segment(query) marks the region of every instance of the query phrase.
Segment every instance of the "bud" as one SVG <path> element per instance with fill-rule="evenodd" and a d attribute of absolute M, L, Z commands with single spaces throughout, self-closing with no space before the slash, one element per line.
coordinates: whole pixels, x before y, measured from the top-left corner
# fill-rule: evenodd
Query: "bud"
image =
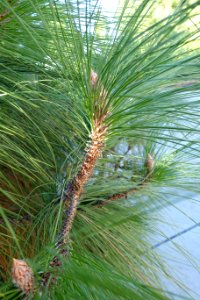
<path fill-rule="evenodd" d="M 27 264 L 25 261 L 16 259 L 13 258 L 12 277 L 13 283 L 19 288 L 26 294 L 33 292 L 34 288 L 34 275 L 32 270 Z"/>
<path fill-rule="evenodd" d="M 94 87 L 98 79 L 98 77 L 97 73 L 92 70 L 91 71 L 91 77 L 90 75 L 92 87 Z"/>
<path fill-rule="evenodd" d="M 154 162 L 153 158 L 149 153 L 147 156 L 146 162 L 146 166 L 148 174 L 151 173 L 154 167 Z"/>

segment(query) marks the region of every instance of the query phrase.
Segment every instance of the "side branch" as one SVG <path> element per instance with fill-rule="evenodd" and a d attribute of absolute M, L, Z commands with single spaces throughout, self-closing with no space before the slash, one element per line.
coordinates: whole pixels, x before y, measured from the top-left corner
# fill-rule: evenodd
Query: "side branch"
<path fill-rule="evenodd" d="M 102 207 L 110 203 L 110 202 L 118 200 L 123 198 L 127 198 L 129 194 L 135 193 L 146 185 L 151 177 L 154 167 L 154 161 L 152 156 L 150 155 L 152 154 L 148 154 L 147 157 L 145 164 L 146 168 L 146 175 L 144 179 L 135 187 L 121 192 L 119 193 L 114 194 L 110 196 L 105 200 L 101 201 L 100 203 L 98 202 L 96 206 L 101 208 Z"/>
<path fill-rule="evenodd" d="M 96 206 L 100 208 L 110 203 L 110 202 L 125 198 L 127 198 L 129 194 L 130 194 L 134 193 L 138 191 L 146 185 L 148 181 L 148 177 L 145 177 L 145 179 L 135 187 L 119 193 L 114 194 L 110 196 L 105 200 L 102 201 L 96 205 Z"/>

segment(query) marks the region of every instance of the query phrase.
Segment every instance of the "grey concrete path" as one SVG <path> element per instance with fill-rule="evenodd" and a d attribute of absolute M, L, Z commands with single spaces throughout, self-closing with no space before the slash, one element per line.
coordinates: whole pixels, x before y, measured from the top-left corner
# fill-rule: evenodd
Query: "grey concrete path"
<path fill-rule="evenodd" d="M 161 209 L 158 217 L 157 226 L 159 231 L 158 235 L 153 237 L 153 244 L 158 246 L 154 250 L 161 255 L 162 259 L 166 262 L 166 267 L 170 275 L 162 276 L 163 285 L 165 289 L 178 294 L 184 296 L 184 299 L 191 299 L 200 300 L 200 221 L 200 198 L 188 192 L 188 199 L 187 199 L 181 200 L 174 205 Z M 170 296 L 170 299 L 181 299 L 178 297 L 174 296 Z M 170 279 L 170 276 L 174 277 L 174 281 Z"/>

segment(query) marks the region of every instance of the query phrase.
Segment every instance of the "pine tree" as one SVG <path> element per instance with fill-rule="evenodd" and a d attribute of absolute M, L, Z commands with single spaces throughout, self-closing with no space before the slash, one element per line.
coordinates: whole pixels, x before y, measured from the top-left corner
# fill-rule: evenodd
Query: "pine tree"
<path fill-rule="evenodd" d="M 2 0 L 0 8 L 0 63 L 1 67 L 0 92 L 0 166 L 0 276 L 1 280 L 0 297 L 7 299 L 35 298 L 52 299 L 172 299 L 172 294 L 162 291 L 157 270 L 167 272 L 148 239 L 155 227 L 153 214 L 168 203 L 168 190 L 175 188 L 199 192 L 199 150 L 198 135 L 200 126 L 199 115 L 199 51 L 196 46 L 199 32 L 195 17 L 198 11 L 200 1 L 182 1 L 174 7 L 169 15 L 152 23 L 150 19 L 156 6 L 156 0 L 126 1 L 113 18 L 104 16 L 99 1 L 8 0 Z"/>

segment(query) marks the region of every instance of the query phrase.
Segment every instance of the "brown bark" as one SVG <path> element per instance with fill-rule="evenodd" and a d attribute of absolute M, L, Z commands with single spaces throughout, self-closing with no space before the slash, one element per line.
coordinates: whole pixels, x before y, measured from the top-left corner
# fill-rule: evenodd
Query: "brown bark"
<path fill-rule="evenodd" d="M 73 179 L 68 186 L 65 194 L 65 198 L 62 200 L 65 202 L 64 221 L 63 227 L 61 232 L 59 236 L 59 240 L 56 247 L 60 248 L 62 244 L 63 245 L 67 244 L 69 235 L 74 219 L 75 218 L 80 197 L 83 191 L 85 185 L 88 181 L 92 174 L 97 161 L 101 154 L 103 143 L 106 133 L 106 127 L 104 123 L 104 118 L 102 117 L 94 121 L 94 127 L 91 134 L 90 141 L 91 139 L 90 145 L 87 149 L 83 162 L 77 174 Z"/>

